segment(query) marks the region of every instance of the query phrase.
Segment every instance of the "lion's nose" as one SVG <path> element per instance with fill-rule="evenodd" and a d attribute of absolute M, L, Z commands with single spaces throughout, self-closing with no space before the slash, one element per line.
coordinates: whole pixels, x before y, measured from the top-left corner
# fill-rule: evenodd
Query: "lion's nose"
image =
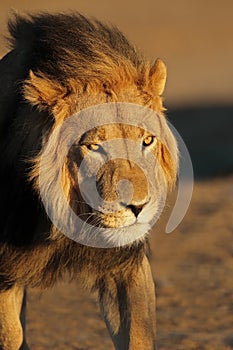
<path fill-rule="evenodd" d="M 134 214 L 136 218 L 137 218 L 140 213 L 145 205 L 145 204 L 141 205 L 127 205 L 127 209 L 128 207 Z"/>

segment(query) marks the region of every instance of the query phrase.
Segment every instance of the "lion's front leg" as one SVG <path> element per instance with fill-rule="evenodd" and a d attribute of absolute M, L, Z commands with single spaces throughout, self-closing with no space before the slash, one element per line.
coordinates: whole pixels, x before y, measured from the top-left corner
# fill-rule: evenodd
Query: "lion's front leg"
<path fill-rule="evenodd" d="M 154 284 L 149 263 L 145 256 L 139 268 L 135 268 L 131 275 L 129 277 L 119 276 L 112 276 L 105 279 L 100 289 L 100 300 L 101 310 L 105 320 L 106 324 L 115 346 L 116 350 L 153 350 L 156 348 L 155 341 L 155 295 Z"/>
<path fill-rule="evenodd" d="M 25 339 L 24 333 L 25 313 L 26 300 L 25 299 L 24 289 L 20 287 L 15 286 L 10 289 L 6 291 L 0 291 L 0 350 L 27 350 L 28 348 Z"/>

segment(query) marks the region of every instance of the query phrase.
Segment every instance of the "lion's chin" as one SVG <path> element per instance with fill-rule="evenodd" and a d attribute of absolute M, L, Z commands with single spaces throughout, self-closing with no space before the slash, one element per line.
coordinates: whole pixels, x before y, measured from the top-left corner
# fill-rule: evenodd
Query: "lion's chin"
<path fill-rule="evenodd" d="M 147 223 L 135 222 L 126 226 L 118 227 L 102 227 L 92 226 L 89 224 L 84 224 L 82 230 L 78 234 L 73 235 L 72 239 L 80 243 L 91 247 L 102 248 L 109 248 L 120 247 L 134 244 L 140 242 L 144 240 L 148 232 L 152 227 Z"/>

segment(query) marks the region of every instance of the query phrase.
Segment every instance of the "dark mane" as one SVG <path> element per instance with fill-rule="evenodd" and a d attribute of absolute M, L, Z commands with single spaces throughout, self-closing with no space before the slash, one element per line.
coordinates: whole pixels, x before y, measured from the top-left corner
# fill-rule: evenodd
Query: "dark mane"
<path fill-rule="evenodd" d="M 144 244 L 139 244 L 136 248 L 99 250 L 81 246 L 61 235 L 57 240 L 52 240 L 50 232 L 51 224 L 46 215 L 37 194 L 33 192 L 32 185 L 28 182 L 27 175 L 30 170 L 30 163 L 24 161 L 38 155 L 42 145 L 42 134 L 50 132 L 54 122 L 53 115 L 46 111 L 41 111 L 29 104 L 23 97 L 22 88 L 23 83 L 28 77 L 31 69 L 65 85 L 70 77 L 78 80 L 103 79 L 113 75 L 116 67 L 123 65 L 128 66 L 132 70 L 137 70 L 143 63 L 143 59 L 117 28 L 105 25 L 96 20 L 89 20 L 79 14 L 66 15 L 62 14 L 42 14 L 28 17 L 16 16 L 9 22 L 10 41 L 12 50 L 0 61 L 0 150 L 0 191 L 1 195 L 0 206 L 0 289 L 8 288 L 16 283 L 24 285 L 49 285 L 56 281 L 66 270 L 77 271 L 78 263 L 83 262 L 87 269 L 95 265 L 97 274 L 120 264 L 124 266 L 129 259 L 134 265 L 143 256 Z"/>
<path fill-rule="evenodd" d="M 107 66 L 119 65 L 122 61 L 127 62 L 137 69 L 141 64 L 143 60 L 141 56 L 120 31 L 116 27 L 104 24 L 95 19 L 88 19 L 77 13 L 75 14 L 44 14 L 25 17 L 17 16 L 8 22 L 9 31 L 11 36 L 9 40 L 13 49 L 20 51 L 24 51 L 30 61 L 31 69 L 40 71 L 52 78 L 63 81 L 71 77 L 79 78 L 99 76 L 108 74 Z"/>

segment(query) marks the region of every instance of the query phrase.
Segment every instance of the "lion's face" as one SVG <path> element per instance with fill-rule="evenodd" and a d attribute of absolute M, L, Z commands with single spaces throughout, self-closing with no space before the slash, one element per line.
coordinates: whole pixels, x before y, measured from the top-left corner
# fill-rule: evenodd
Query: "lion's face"
<path fill-rule="evenodd" d="M 144 237 L 144 233 L 150 229 L 150 225 L 159 214 L 166 196 L 167 189 L 170 184 L 170 177 L 174 177 L 171 158 L 166 146 L 161 142 L 162 132 L 176 144 L 165 123 L 162 127 L 161 122 L 166 120 L 162 116 L 158 117 L 159 121 L 156 126 L 157 132 L 150 132 L 142 127 L 125 123 L 106 124 L 91 129 L 84 133 L 70 148 L 65 166 L 68 176 L 64 176 L 65 180 L 69 177 L 70 188 L 67 193 L 72 208 L 87 226 L 87 233 L 92 225 L 92 232 L 99 233 L 99 228 L 106 229 L 102 235 L 107 241 L 112 240 L 116 245 L 129 242 Z M 138 109 L 142 112 L 140 106 L 130 106 L 128 110 L 134 111 Z M 102 105 L 101 109 L 108 114 L 108 108 Z M 120 109 L 118 104 L 114 110 Z M 172 152 L 177 152 L 175 147 Z M 122 109 L 126 108 L 124 103 Z M 91 111 L 96 109 L 92 107 Z"/>
<path fill-rule="evenodd" d="M 140 156 L 146 159 L 150 150 L 156 158 L 158 152 L 158 148 L 156 136 L 150 134 L 141 128 L 129 125 L 113 124 L 94 129 L 86 133 L 77 144 L 72 147 L 69 156 L 69 169 L 76 194 L 80 193 L 80 189 L 78 183 L 81 182 L 81 186 L 89 185 L 89 200 L 93 202 L 93 191 L 91 187 L 91 178 L 95 182 L 100 199 L 95 208 L 85 208 L 88 212 L 87 217 L 90 222 L 106 227 L 118 228 L 135 224 L 138 222 L 143 222 L 148 223 L 155 212 L 157 207 L 156 193 L 150 193 L 150 187 L 146 176 L 142 168 L 132 160 L 132 152 L 141 152 Z M 111 159 L 109 152 L 109 144 L 114 139 L 112 147 L 116 147 L 114 141 L 117 142 L 117 152 L 122 158 Z M 126 140 L 131 140 L 140 146 L 135 151 Z M 82 168 L 80 179 L 78 179 L 78 173 L 80 165 L 87 158 L 88 158 Z M 124 189 L 124 180 L 127 181 Z M 133 156 L 135 159 L 138 155 Z"/>
<path fill-rule="evenodd" d="M 159 213 L 165 199 L 167 188 L 173 185 L 176 179 L 177 163 L 177 149 L 175 140 L 167 125 L 163 112 L 161 95 L 165 82 L 166 74 L 164 65 L 160 62 L 151 69 L 146 86 L 140 88 L 134 81 L 116 82 L 106 91 L 106 85 L 99 82 L 94 82 L 79 90 L 80 86 L 73 82 L 69 93 L 55 83 L 43 77 L 37 77 L 32 73 L 25 89 L 26 98 L 32 103 L 44 109 L 41 99 L 52 112 L 55 119 L 54 129 L 63 125 L 70 116 L 83 110 L 87 107 L 92 108 L 99 105 L 116 105 L 122 102 L 131 105 L 148 106 L 157 113 L 157 127 L 153 133 L 138 123 L 128 123 L 124 118 L 119 122 L 100 124 L 96 127 L 89 127 L 72 145 L 63 164 L 62 184 L 66 199 L 76 216 L 80 218 L 82 223 L 78 230 L 73 229 L 71 237 L 81 242 L 96 246 L 90 242 L 93 236 L 99 235 L 103 241 L 110 242 L 110 246 L 123 245 L 142 238 L 151 227 L 151 222 Z M 66 221 L 72 226 L 74 220 L 71 213 L 67 214 L 58 195 L 59 184 L 54 182 L 57 176 L 54 170 L 54 159 L 48 155 L 45 169 L 44 192 L 55 189 L 46 196 L 53 198 L 52 211 L 60 211 L 59 221 Z M 58 159 L 62 146 L 59 137 L 55 146 Z M 39 173 L 40 157 L 37 157 L 34 173 L 37 178 Z M 150 91 L 153 81 L 155 86 L 154 97 Z M 124 239 L 130 231 L 131 239 Z M 106 246 L 102 243 L 98 246 Z"/>

